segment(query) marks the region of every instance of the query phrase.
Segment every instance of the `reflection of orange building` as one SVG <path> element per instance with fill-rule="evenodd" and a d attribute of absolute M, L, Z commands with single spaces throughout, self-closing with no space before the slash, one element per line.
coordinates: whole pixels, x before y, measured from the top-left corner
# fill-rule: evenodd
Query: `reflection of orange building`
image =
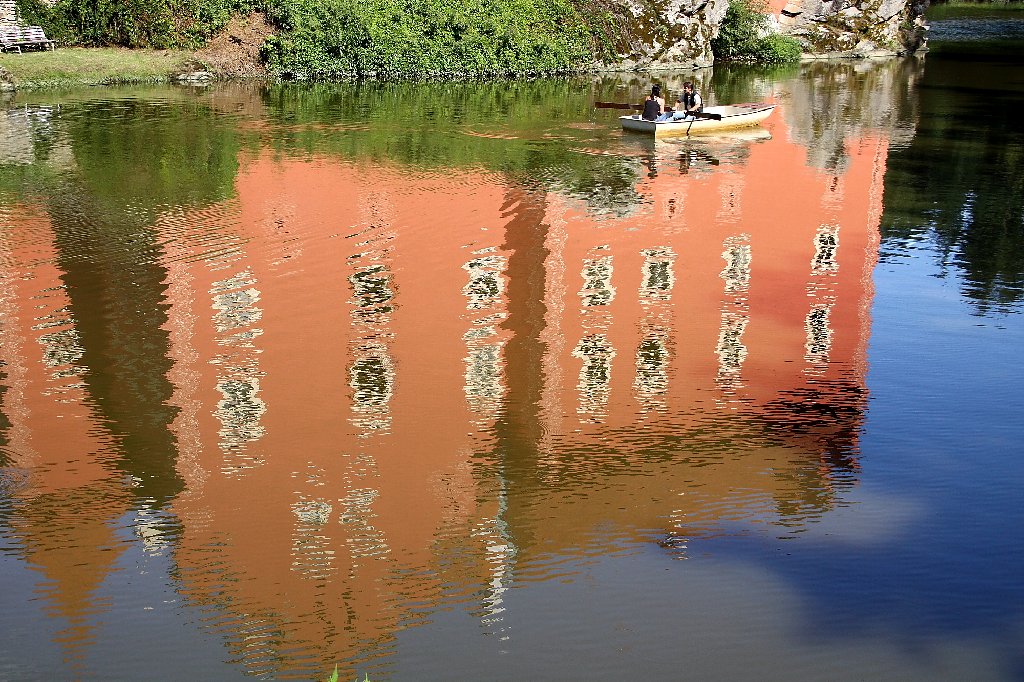
<path fill-rule="evenodd" d="M 475 442 L 467 426 L 475 420 L 463 388 L 467 371 L 467 305 L 478 297 L 469 284 L 501 238 L 501 186 L 459 187 L 449 181 L 331 163 L 274 162 L 262 158 L 247 165 L 238 180 L 238 198 L 231 221 L 241 226 L 236 243 L 219 244 L 211 257 L 193 238 L 169 260 L 170 326 L 180 413 L 175 427 L 183 447 L 180 463 L 187 489 L 172 505 L 185 530 L 176 552 L 187 592 L 195 600 L 249 615 L 237 651 L 249 667 L 259 670 L 270 638 L 288 623 L 288 640 L 313 677 L 344 652 L 387 645 L 374 640 L 413 617 L 409 605 L 436 602 L 449 580 L 437 548 L 446 542 L 445 528 L 464 529 L 479 517 L 481 492 L 470 467 Z M 486 528 L 479 529 L 477 562 L 470 584 L 488 584 Z M 188 217 L 195 235 L 222 230 L 199 215 Z M 423 224 L 424 212 L 444 217 L 444 240 Z"/>
<path fill-rule="evenodd" d="M 698 534 L 715 523 L 724 499 L 732 506 L 802 519 L 828 508 L 833 480 L 850 478 L 865 395 L 865 360 L 887 141 L 861 138 L 848 149 L 852 163 L 841 175 L 806 166 L 804 148 L 786 141 L 780 124 L 772 140 L 747 144 L 724 140 L 659 143 L 647 162 L 656 172 L 639 184 L 643 206 L 629 218 L 593 220 L 582 208 L 552 198 L 546 216 L 552 248 L 544 267 L 551 280 L 545 303 L 553 314 L 540 340 L 554 352 L 544 361 L 550 378 L 541 401 L 545 434 L 538 476 L 555 490 L 547 497 L 523 496 L 519 521 L 548 546 L 573 546 L 594 529 L 664 529 L 668 538 Z M 577 495 L 599 476 L 599 492 Z M 819 476 L 807 478 L 820 460 Z"/>
<path fill-rule="evenodd" d="M 102 608 L 96 593 L 114 566 L 123 546 L 116 536 L 119 518 L 131 508 L 131 497 L 117 466 L 117 453 L 83 386 L 82 346 L 61 273 L 55 265 L 56 253 L 50 220 L 26 205 L 13 212 L 21 216 L 16 227 L 0 232 L 0 361 L 4 376 L 0 406 L 7 422 L 2 441 L 11 488 L 10 529 L 28 564 L 42 574 L 38 589 L 50 613 L 67 623 L 59 638 L 72 659 L 91 641 Z"/>
<path fill-rule="evenodd" d="M 777 137 L 748 147 L 743 163 L 694 164 L 682 175 L 674 147 L 655 152 L 662 171 L 637 187 L 645 202 L 630 218 L 596 218 L 564 198 L 513 189 L 492 175 L 432 176 L 335 162 L 252 159 L 243 165 L 229 219 L 209 210 L 185 219 L 194 234 L 235 234 L 215 245 L 186 238 L 182 252 L 169 254 L 169 299 L 182 472 L 187 489 L 172 505 L 184 529 L 176 553 L 185 591 L 195 600 L 232 613 L 237 652 L 251 669 L 260 669 L 270 649 L 292 651 L 292 665 L 320 670 L 333 659 L 386 651 L 388 634 L 417 618 L 411 605 L 437 602 L 452 585 L 475 585 L 482 610 L 498 608 L 508 571 L 544 553 L 584 546 L 599 528 L 641 536 L 658 528 L 669 542 L 716 526 L 720 507 L 798 519 L 819 514 L 830 505 L 829 478 L 847 472 L 863 405 L 864 361 L 885 141 L 861 140 L 841 178 L 805 166 L 803 148 Z M 839 410 L 824 420 L 816 410 Z"/>
<path fill-rule="evenodd" d="M 321 158 L 278 160 L 266 155 L 243 160 L 234 200 L 198 211 L 164 214 L 156 226 L 164 249 L 166 324 L 178 473 L 185 487 L 168 505 L 181 527 L 173 549 L 180 589 L 193 602 L 211 610 L 246 669 L 318 676 L 337 659 L 355 664 L 386 653 L 392 635 L 442 600 L 473 600 L 487 626 L 498 628 L 509 575 L 546 555 L 591 549 L 614 536 L 643 541 L 700 537 L 731 517 L 767 516 L 796 524 L 829 508 L 833 478 L 850 475 L 864 397 L 864 361 L 886 141 L 862 138 L 849 148 L 850 166 L 837 176 L 805 166 L 805 150 L 777 127 L 774 140 L 753 143 L 669 143 L 648 151 L 659 171 L 636 186 L 643 202 L 630 217 L 595 216 L 559 194 L 525 190 L 485 172 L 437 175 Z M 46 397 L 23 398 L 43 364 L 4 342 L 8 365 L 18 376 L 2 405 L 9 418 L 45 409 Z M 12 290 L 2 305 L 28 307 L 30 295 Z M 21 420 L 11 434 L 45 433 L 45 426 Z M 102 459 L 95 459 L 96 480 L 116 481 Z M 87 449 L 94 430 L 84 428 L 76 447 Z"/>

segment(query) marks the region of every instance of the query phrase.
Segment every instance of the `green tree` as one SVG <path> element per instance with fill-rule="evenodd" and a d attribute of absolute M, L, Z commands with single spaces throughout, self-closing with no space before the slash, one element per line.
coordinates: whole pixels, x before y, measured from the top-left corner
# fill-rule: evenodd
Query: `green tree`
<path fill-rule="evenodd" d="M 800 43 L 795 39 L 775 33 L 770 30 L 767 5 L 765 0 L 731 0 L 720 28 L 718 36 L 712 40 L 711 47 L 716 59 L 727 61 L 744 61 L 766 63 L 788 63 L 798 61 L 802 51 Z"/>

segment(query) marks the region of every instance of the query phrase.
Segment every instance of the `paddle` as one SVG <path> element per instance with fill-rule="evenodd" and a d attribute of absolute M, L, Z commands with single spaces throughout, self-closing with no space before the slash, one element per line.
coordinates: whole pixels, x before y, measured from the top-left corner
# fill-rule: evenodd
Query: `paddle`
<path fill-rule="evenodd" d="M 638 110 L 643 109 L 643 105 L 613 102 L 595 102 L 594 106 L 597 108 L 608 108 L 615 109 Z"/>
<path fill-rule="evenodd" d="M 599 108 L 621 109 L 628 110 L 639 110 L 643 109 L 643 105 L 614 102 L 595 102 L 594 107 Z M 696 118 L 703 118 L 715 120 L 722 120 L 721 114 L 705 112 L 690 112 L 690 115 Z"/>

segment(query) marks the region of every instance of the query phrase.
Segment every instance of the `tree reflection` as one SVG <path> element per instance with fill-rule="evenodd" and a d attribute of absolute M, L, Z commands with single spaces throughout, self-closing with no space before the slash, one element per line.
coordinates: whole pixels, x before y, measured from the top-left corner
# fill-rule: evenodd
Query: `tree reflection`
<path fill-rule="evenodd" d="M 1004 50 L 992 51 L 990 43 L 960 43 L 952 57 L 942 50 L 928 56 L 919 94 L 922 109 L 932 113 L 920 121 L 916 137 L 906 148 L 895 150 L 888 161 L 882 234 L 889 246 L 898 246 L 901 242 L 927 240 L 934 244 L 944 265 L 956 268 L 964 277 L 963 294 L 976 304 L 979 313 L 1019 311 L 1024 297 L 1024 130 L 1018 114 L 1024 104 L 1024 88 L 1018 78 L 1024 64 L 1024 53 L 1010 45 Z"/>

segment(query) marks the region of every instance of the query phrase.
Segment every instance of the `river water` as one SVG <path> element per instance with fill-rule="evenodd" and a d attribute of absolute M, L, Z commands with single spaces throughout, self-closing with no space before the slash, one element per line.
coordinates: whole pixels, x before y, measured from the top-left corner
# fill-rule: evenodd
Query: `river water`
<path fill-rule="evenodd" d="M 881 62 L 814 63 L 780 70 L 721 68 L 695 76 L 708 102 L 773 101 L 780 105 L 762 127 L 727 136 L 654 141 L 620 132 L 614 110 L 593 109 L 594 100 L 638 101 L 649 83 L 626 77 L 498 83 L 152 87 L 17 94 L 0 114 L 0 680 L 326 679 L 337 664 L 341 679 L 448 680 L 790 679 L 1007 680 L 1024 678 L 1024 374 L 1024 146 L 1021 26 L 1006 15 L 970 30 L 937 22 L 928 56 Z M 690 73 L 662 79 L 672 95 Z"/>

